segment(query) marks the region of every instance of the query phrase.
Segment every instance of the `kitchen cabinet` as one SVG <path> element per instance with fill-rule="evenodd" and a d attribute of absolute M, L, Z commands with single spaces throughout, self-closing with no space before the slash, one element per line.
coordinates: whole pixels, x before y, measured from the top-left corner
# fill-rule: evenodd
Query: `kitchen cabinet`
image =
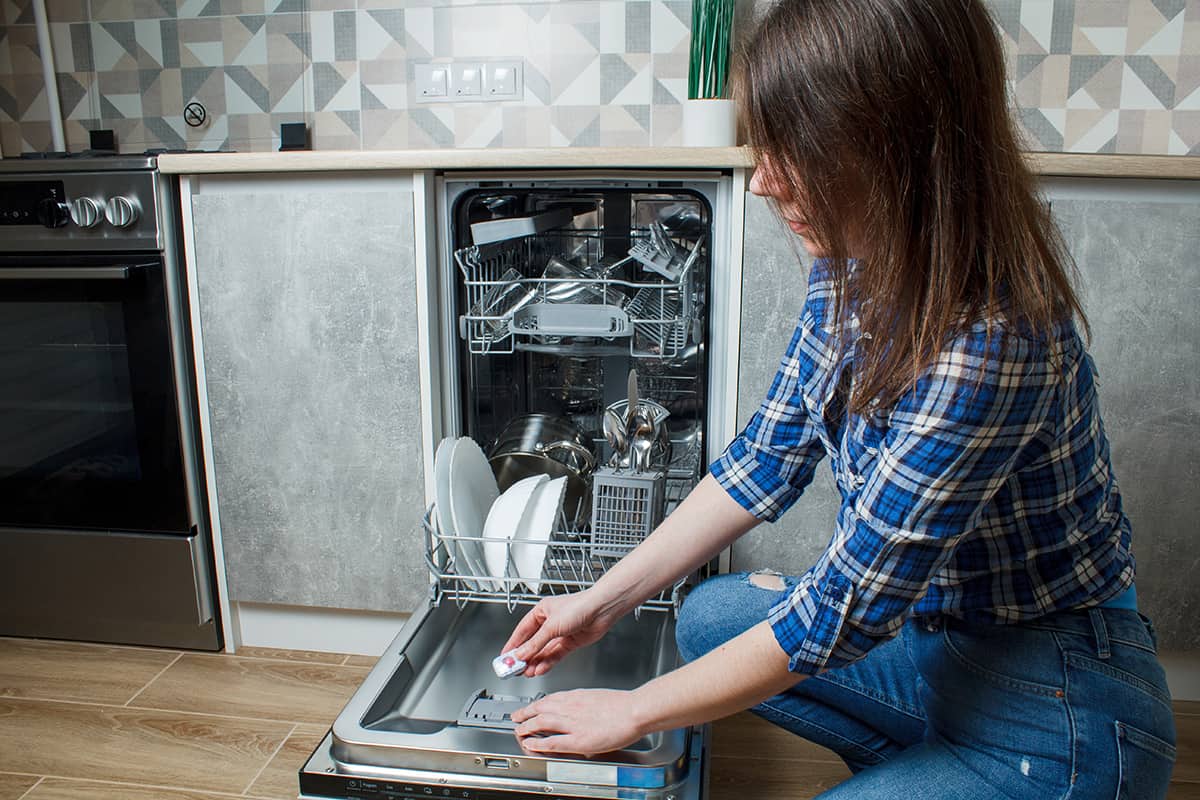
<path fill-rule="evenodd" d="M 421 560 L 419 525 L 424 504 L 416 307 L 413 193 L 407 176 L 372 175 L 218 176 L 192 179 L 193 277 L 202 332 L 213 468 L 229 596 L 233 601 L 384 611 L 410 611 L 428 592 L 428 572 Z"/>
<path fill-rule="evenodd" d="M 741 430 L 758 409 L 776 373 L 800 315 L 812 259 L 763 198 L 747 193 L 745 203 L 742 300 L 737 405 L 737 431 Z M 731 570 L 744 571 L 766 568 L 789 574 L 801 574 L 816 560 L 830 538 L 840 500 L 830 471 L 824 463 L 817 469 L 813 482 L 796 505 L 776 523 L 760 525 L 732 545 Z"/>
<path fill-rule="evenodd" d="M 1200 629 L 1194 623 L 1200 603 L 1200 584 L 1179 577 L 1193 573 L 1198 565 L 1195 528 L 1196 487 L 1200 480 L 1200 318 L 1195 311 L 1200 297 L 1200 181 L 1133 182 L 1062 180 L 1046 182 L 1047 196 L 1079 269 L 1082 297 L 1092 328 L 1091 352 L 1097 366 L 1099 399 L 1112 452 L 1113 466 L 1132 525 L 1140 609 L 1153 618 L 1163 650 L 1195 652 L 1200 646 Z"/>
<path fill-rule="evenodd" d="M 1090 348 L 1099 372 L 1099 394 L 1116 474 L 1133 528 L 1140 608 L 1154 618 L 1163 650 L 1194 651 L 1200 647 L 1200 631 L 1192 622 L 1200 602 L 1200 586 L 1177 577 L 1196 567 L 1195 528 L 1195 487 L 1200 480 L 1200 440 L 1194 435 L 1200 423 L 1200 319 L 1195 312 L 1200 290 L 1196 253 L 1200 251 L 1200 182 L 1046 179 L 1042 185 L 1080 272 L 1079 286 L 1094 331 Z M 792 333 L 803 302 L 803 287 L 811 260 L 761 198 L 746 195 L 737 419 L 740 429 L 751 417 L 767 390 Z M 778 523 L 760 526 L 732 546 L 732 570 L 771 568 L 790 574 L 801 574 L 821 552 L 832 532 L 838 501 L 830 471 L 823 463 L 806 493 Z"/>

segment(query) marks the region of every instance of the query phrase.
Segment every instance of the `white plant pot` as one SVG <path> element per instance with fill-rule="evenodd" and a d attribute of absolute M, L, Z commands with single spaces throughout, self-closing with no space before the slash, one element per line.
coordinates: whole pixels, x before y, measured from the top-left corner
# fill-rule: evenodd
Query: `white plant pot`
<path fill-rule="evenodd" d="M 734 101 L 729 99 L 688 99 L 683 102 L 682 127 L 682 141 L 685 146 L 706 147 L 723 147 L 736 145 L 737 123 L 736 107 Z"/>

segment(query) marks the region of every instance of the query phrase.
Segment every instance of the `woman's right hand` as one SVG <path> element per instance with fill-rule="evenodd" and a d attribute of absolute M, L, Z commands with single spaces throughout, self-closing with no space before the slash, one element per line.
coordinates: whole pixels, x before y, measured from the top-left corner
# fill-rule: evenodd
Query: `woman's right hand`
<path fill-rule="evenodd" d="M 588 589 L 581 592 L 544 598 L 528 612 L 516 627 L 501 651 L 505 652 L 518 647 L 517 657 L 526 662 L 525 677 L 534 677 L 544 674 L 573 650 L 589 645 L 602 638 L 615 623 L 618 617 L 606 614 L 594 599 L 594 589 Z"/>

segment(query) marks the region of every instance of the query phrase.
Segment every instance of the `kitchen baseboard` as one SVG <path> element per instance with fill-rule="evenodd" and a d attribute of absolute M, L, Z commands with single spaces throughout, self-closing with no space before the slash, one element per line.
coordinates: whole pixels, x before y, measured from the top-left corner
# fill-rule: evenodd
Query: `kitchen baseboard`
<path fill-rule="evenodd" d="M 233 636 L 226 637 L 226 652 L 236 652 L 238 647 L 260 647 L 379 656 L 401 629 L 410 614 L 240 602 L 233 602 Z"/>
<path fill-rule="evenodd" d="M 1165 671 L 1172 698 L 1181 701 L 1200 701 L 1200 652 L 1165 652 L 1160 653 L 1159 657 Z"/>

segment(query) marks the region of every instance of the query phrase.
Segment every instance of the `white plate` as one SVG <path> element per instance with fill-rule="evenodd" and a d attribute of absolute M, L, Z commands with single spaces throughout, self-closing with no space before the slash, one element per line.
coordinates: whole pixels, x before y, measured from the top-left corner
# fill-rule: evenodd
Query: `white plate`
<path fill-rule="evenodd" d="M 456 442 L 451 456 L 449 480 L 450 512 L 455 535 L 462 538 L 457 540 L 460 556 L 474 575 L 486 575 L 482 541 L 484 526 L 489 510 L 500 494 L 492 471 L 483 452 L 470 437 L 462 437 Z"/>
<path fill-rule="evenodd" d="M 543 567 L 549 542 L 557 519 L 562 508 L 567 478 L 562 477 L 542 483 L 534 491 L 526 512 L 522 518 L 520 527 L 512 542 L 513 559 L 519 576 L 534 594 L 540 592 Z"/>
<path fill-rule="evenodd" d="M 434 499 L 438 531 L 445 536 L 452 537 L 456 535 L 451 513 L 450 471 L 452 456 L 457 440 L 453 437 L 446 437 L 439 443 L 435 455 L 434 469 L 435 491 Z M 459 542 L 453 539 L 446 539 L 449 553 L 457 565 L 457 572 L 462 574 L 475 572 L 463 555 Z M 479 588 L 475 581 L 466 580 L 467 587 L 474 590 Z"/>
<path fill-rule="evenodd" d="M 508 585 L 515 587 L 516 581 L 506 585 L 502 582 L 508 571 L 508 541 L 516 535 L 522 524 L 536 491 L 550 479 L 547 475 L 541 474 L 528 477 L 516 482 L 500 496 L 489 511 L 484 530 L 484 555 L 488 574 L 501 580 L 501 590 Z"/>

